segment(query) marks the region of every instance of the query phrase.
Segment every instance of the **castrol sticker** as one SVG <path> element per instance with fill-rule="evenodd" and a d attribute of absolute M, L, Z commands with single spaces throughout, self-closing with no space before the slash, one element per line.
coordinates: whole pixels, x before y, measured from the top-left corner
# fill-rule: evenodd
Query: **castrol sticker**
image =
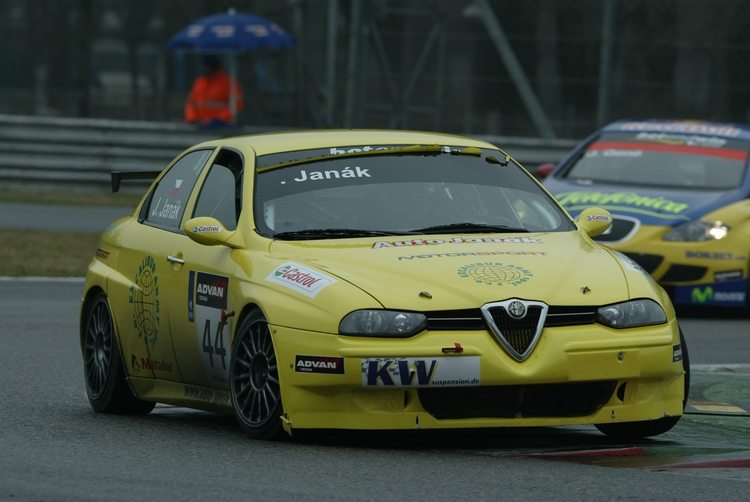
<path fill-rule="evenodd" d="M 272 282 L 293 290 L 311 298 L 314 298 L 323 289 L 329 285 L 335 283 L 336 280 L 313 270 L 304 267 L 291 262 L 288 262 L 277 268 L 270 274 L 266 278 L 267 281 Z"/>

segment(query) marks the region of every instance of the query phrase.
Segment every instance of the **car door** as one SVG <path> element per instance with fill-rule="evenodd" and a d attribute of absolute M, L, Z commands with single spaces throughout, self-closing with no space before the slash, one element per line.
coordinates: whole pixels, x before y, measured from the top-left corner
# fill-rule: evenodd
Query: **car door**
<path fill-rule="evenodd" d="M 119 297 L 111 302 L 120 307 L 116 314 L 124 360 L 132 377 L 155 378 L 176 381 L 183 380 L 176 359 L 170 324 L 171 314 L 168 309 L 168 300 L 175 292 L 176 277 L 182 266 L 181 250 L 185 241 L 191 241 L 184 234 L 180 227 L 193 187 L 213 150 L 207 149 L 188 152 L 175 162 L 152 189 L 142 208 L 138 218 L 120 230 L 120 249 L 118 267 L 123 277 L 111 283 L 110 294 Z"/>
<path fill-rule="evenodd" d="M 181 248 L 185 264 L 175 275 L 175 291 L 180 291 L 170 297 L 170 311 L 174 313 L 170 320 L 175 344 L 175 352 L 185 383 L 224 389 L 228 388 L 230 346 L 233 318 L 227 315 L 231 309 L 237 265 L 233 257 L 236 252 L 226 246 L 208 246 L 187 239 Z M 196 187 L 197 197 L 191 209 L 192 214 L 186 218 L 205 216 L 216 218 L 229 230 L 236 229 L 241 207 L 242 179 L 242 157 L 230 149 L 222 149 L 209 169 L 200 187 Z"/>

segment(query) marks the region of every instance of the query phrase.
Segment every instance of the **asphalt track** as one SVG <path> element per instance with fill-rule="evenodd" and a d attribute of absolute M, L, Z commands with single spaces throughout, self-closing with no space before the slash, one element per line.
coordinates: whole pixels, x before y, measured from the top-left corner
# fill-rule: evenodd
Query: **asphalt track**
<path fill-rule="evenodd" d="M 22 281 L 2 278 L 0 288 L 0 500 L 213 500 L 382 500 L 398 498 L 425 500 L 699 500 L 746 501 L 750 480 L 750 353 L 747 349 L 750 323 L 748 318 L 717 319 L 719 313 L 681 320 L 694 366 L 690 411 L 670 433 L 638 443 L 614 443 L 591 428 L 577 427 L 550 429 L 450 432 L 367 433 L 361 434 L 325 432 L 284 442 L 260 442 L 246 438 L 231 418 L 162 405 L 145 418 L 94 414 L 86 401 L 77 336 L 78 305 L 82 285 L 80 281 Z"/>
<path fill-rule="evenodd" d="M 102 232 L 113 220 L 133 212 L 131 207 L 87 206 L 39 204 L 25 203 L 0 202 L 0 229 L 73 231 L 82 232 Z"/>

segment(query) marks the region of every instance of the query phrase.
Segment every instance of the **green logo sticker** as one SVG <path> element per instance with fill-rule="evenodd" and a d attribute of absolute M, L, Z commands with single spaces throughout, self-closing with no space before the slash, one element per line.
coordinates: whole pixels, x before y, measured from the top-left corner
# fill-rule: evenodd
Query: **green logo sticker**
<path fill-rule="evenodd" d="M 591 206 L 598 206 L 608 209 L 629 211 L 664 219 L 676 218 L 689 219 L 689 217 L 682 215 L 690 206 L 685 202 L 668 199 L 662 196 L 645 196 L 632 192 L 620 192 L 612 193 L 580 191 L 557 193 L 555 196 L 560 204 L 569 210 L 584 209 Z"/>
<path fill-rule="evenodd" d="M 701 304 L 705 304 L 713 299 L 714 291 L 710 285 L 702 289 L 700 288 L 693 288 L 691 293 L 691 297 L 692 303 Z"/>
<path fill-rule="evenodd" d="M 156 272 L 156 263 L 153 257 L 147 256 L 140 265 L 135 278 L 135 283 L 130 286 L 130 293 L 129 302 L 134 305 L 134 311 L 133 324 L 139 336 L 143 338 L 147 343 L 153 347 L 159 339 L 159 295 L 158 278 Z"/>
<path fill-rule="evenodd" d="M 472 278 L 476 283 L 490 285 L 504 285 L 508 284 L 516 286 L 528 281 L 533 275 L 529 270 L 519 266 L 501 263 L 483 262 L 461 266 L 457 272 L 460 278 Z"/>
<path fill-rule="evenodd" d="M 292 267 L 288 265 L 285 265 L 275 271 L 274 272 L 274 277 L 278 277 L 282 276 L 289 271 Z"/>

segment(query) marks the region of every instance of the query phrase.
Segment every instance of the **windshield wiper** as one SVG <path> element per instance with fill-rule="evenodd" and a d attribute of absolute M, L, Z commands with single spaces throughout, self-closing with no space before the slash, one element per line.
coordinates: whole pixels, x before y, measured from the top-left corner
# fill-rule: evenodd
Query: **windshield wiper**
<path fill-rule="evenodd" d="M 308 229 L 293 231 L 281 232 L 273 234 L 273 238 L 283 240 L 301 240 L 327 238 L 351 238 L 362 237 L 383 236 L 406 235 L 411 232 L 394 232 L 373 230 L 337 228 L 331 228 L 329 229 Z"/>
<path fill-rule="evenodd" d="M 411 233 L 435 234 L 440 233 L 495 233 L 499 232 L 506 233 L 514 233 L 518 232 L 526 233 L 530 232 L 524 228 L 501 225 L 496 225 L 477 223 L 463 222 L 461 223 L 456 223 L 430 226 L 418 229 L 412 230 Z"/>

